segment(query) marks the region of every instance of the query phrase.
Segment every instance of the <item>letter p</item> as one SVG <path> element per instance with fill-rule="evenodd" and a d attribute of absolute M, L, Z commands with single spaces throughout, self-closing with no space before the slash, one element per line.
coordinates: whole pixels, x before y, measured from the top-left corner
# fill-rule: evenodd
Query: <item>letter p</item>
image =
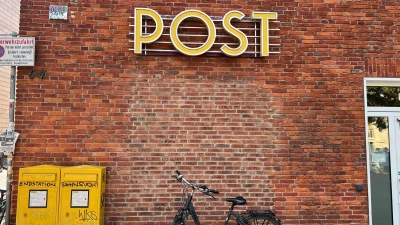
<path fill-rule="evenodd" d="M 155 41 L 161 36 L 163 29 L 163 21 L 160 15 L 155 11 L 151 9 L 141 8 L 136 8 L 135 11 L 135 15 L 134 36 L 134 52 L 140 54 L 142 53 L 142 43 L 150 43 Z M 155 29 L 153 33 L 148 35 L 143 35 L 142 32 L 142 24 L 143 16 L 148 16 L 152 18 L 154 20 L 155 24 Z"/>

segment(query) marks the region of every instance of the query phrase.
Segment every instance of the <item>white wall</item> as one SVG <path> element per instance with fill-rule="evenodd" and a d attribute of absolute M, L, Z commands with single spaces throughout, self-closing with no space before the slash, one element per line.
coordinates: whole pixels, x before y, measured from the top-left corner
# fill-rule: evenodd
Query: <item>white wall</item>
<path fill-rule="evenodd" d="M 0 0 L 0 34 L 9 34 L 14 31 L 17 32 L 19 31 L 20 5 L 20 0 Z M 9 103 L 10 81 L 10 66 L 0 66 L 0 133 L 4 131 L 8 127 L 9 113 Z"/>

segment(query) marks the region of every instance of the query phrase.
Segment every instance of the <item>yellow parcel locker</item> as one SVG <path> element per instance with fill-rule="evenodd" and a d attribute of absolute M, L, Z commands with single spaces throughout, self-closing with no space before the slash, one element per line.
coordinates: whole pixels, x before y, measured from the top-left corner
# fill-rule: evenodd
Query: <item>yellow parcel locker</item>
<path fill-rule="evenodd" d="M 58 224 L 59 212 L 59 191 L 61 166 L 47 165 L 39 165 L 30 167 L 22 168 L 19 170 L 19 174 L 17 206 L 16 224 L 21 225 L 28 225 Z"/>
<path fill-rule="evenodd" d="M 61 201 L 60 208 L 60 225 L 104 225 L 104 213 L 105 199 L 104 200 L 105 187 L 106 167 L 83 165 L 82 166 L 66 167 L 61 170 L 61 178 L 60 197 Z"/>

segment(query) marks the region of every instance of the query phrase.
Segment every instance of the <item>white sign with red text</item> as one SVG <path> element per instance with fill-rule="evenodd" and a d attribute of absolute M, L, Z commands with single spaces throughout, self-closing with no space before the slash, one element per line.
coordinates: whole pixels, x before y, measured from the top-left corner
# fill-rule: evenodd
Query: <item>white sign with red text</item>
<path fill-rule="evenodd" d="M 35 58 L 35 37 L 11 37 L 9 38 L 0 38 L 0 66 L 34 66 Z"/>

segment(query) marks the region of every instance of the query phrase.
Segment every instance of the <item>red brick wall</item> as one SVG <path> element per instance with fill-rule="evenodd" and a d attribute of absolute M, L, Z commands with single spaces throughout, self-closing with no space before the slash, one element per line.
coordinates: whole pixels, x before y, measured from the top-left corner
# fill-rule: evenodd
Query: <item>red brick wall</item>
<path fill-rule="evenodd" d="M 16 129 L 20 134 L 14 159 L 14 179 L 18 179 L 18 168 L 41 164 L 48 164 L 68 166 L 86 164 L 107 166 L 106 224 L 113 225 L 140 224 L 169 224 L 179 205 L 180 187 L 171 177 L 178 168 L 189 180 L 221 190 L 216 202 L 197 194 L 196 208 L 204 225 L 216 220 L 221 224 L 229 205 L 223 201 L 227 197 L 242 195 L 248 199 L 248 208 L 276 209 L 284 224 L 368 224 L 367 186 L 362 79 L 365 75 L 365 62 L 372 58 L 399 57 L 396 45 L 400 2 L 393 1 L 285 1 L 281 0 L 265 1 L 165 1 L 65 1 L 22 0 L 21 15 L 21 36 L 36 36 L 36 70 L 47 70 L 44 79 L 28 79 L 28 73 L 32 68 L 19 68 L 18 81 Z M 231 10 L 241 10 L 248 17 L 252 11 L 277 11 L 280 27 L 281 53 L 262 58 L 136 56 L 128 49 L 133 47 L 129 24 L 135 7 L 149 7 L 164 15 L 175 15 L 186 9 L 199 9 L 211 16 L 220 16 Z M 65 21 L 47 19 L 50 4 L 69 6 L 69 19 Z M 360 193 L 355 190 L 355 184 L 364 184 L 365 190 Z M 18 192 L 14 189 L 14 201 Z"/>

